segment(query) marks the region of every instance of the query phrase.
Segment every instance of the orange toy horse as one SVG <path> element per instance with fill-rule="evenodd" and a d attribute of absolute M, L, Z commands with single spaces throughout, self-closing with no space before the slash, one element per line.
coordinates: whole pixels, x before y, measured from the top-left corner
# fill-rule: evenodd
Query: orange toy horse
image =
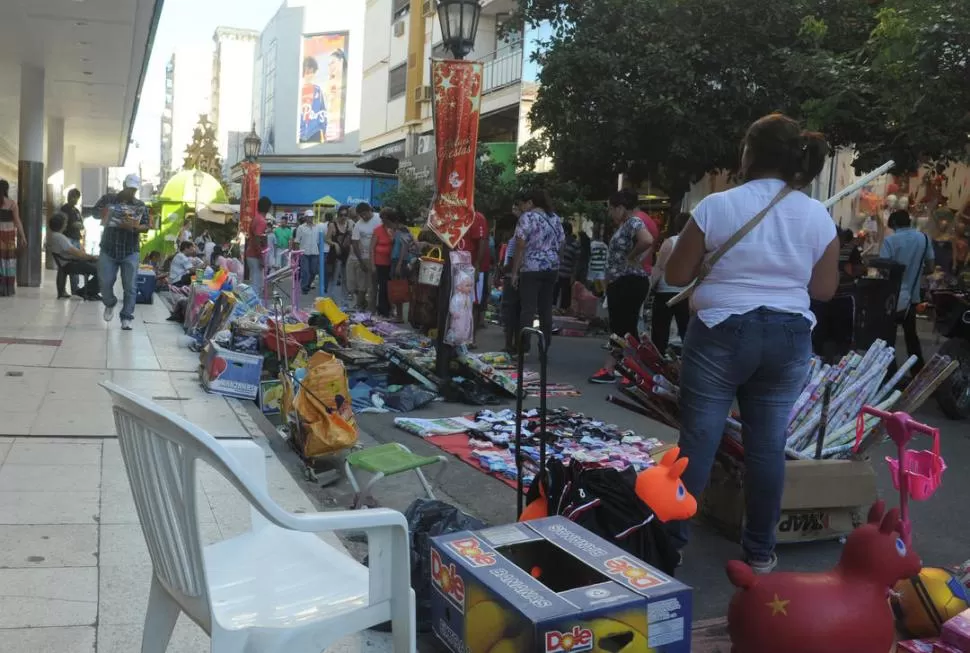
<path fill-rule="evenodd" d="M 635 489 L 636 494 L 653 512 L 660 522 L 691 519 L 697 511 L 697 501 L 686 489 L 681 480 L 682 475 L 688 464 L 688 458 L 678 459 L 680 451 L 677 446 L 667 452 L 659 464 L 643 471 L 637 477 Z M 524 522 L 549 516 L 548 500 L 544 488 L 540 483 L 539 488 L 539 496 L 526 506 L 519 520 Z"/>
<path fill-rule="evenodd" d="M 688 458 L 679 458 L 680 452 L 679 447 L 673 447 L 662 459 L 659 465 L 646 469 L 638 475 L 635 490 L 638 496 L 654 513 L 659 521 L 663 522 L 689 520 L 697 513 L 697 501 L 686 489 L 681 478 L 688 464 Z"/>
<path fill-rule="evenodd" d="M 899 532 L 899 511 L 894 509 L 885 514 L 885 504 L 880 501 L 874 504 L 868 516 L 868 523 L 854 530 L 848 538 L 837 566 L 831 571 L 819 573 L 781 572 L 757 577 L 750 567 L 739 561 L 728 562 L 727 572 L 731 581 L 738 589 L 731 601 L 728 612 L 728 628 L 732 643 L 732 653 L 886 653 L 891 649 L 895 637 L 894 618 L 886 597 L 896 582 L 919 574 L 921 566 L 919 557 L 907 548 Z"/>

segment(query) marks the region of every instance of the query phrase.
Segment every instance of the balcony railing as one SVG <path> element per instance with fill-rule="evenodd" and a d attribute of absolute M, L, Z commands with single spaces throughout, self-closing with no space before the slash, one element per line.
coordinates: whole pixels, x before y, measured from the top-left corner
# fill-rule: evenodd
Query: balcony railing
<path fill-rule="evenodd" d="M 519 83 L 521 80 L 523 60 L 523 51 L 521 47 L 512 46 L 503 48 L 478 60 L 484 64 L 483 75 L 483 94 L 491 92 Z"/>

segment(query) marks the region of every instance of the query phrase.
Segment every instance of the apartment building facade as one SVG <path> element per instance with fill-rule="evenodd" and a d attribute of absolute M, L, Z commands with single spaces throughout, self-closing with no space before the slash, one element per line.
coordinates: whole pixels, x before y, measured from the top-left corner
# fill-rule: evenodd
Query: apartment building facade
<path fill-rule="evenodd" d="M 252 103 L 254 80 L 254 65 L 256 46 L 259 36 L 259 31 L 224 27 L 218 27 L 213 36 L 214 47 L 212 81 L 210 120 L 216 127 L 219 151 L 224 163 L 224 175 L 228 175 L 231 153 L 230 132 L 249 132 L 253 122 Z"/>
<path fill-rule="evenodd" d="M 252 119 L 262 140 L 261 163 L 261 193 L 270 197 L 277 206 L 287 208 L 308 207 L 327 197 L 341 203 L 374 202 L 391 181 L 382 176 L 354 166 L 360 156 L 361 86 L 363 64 L 365 0 L 285 0 L 276 14 L 260 33 L 255 45 L 253 76 Z M 241 179 L 241 169 L 237 161 L 230 160 L 232 182 Z"/>
<path fill-rule="evenodd" d="M 420 177 L 432 177 L 434 165 L 430 70 L 432 59 L 451 58 L 451 54 L 443 47 L 435 0 L 366 0 L 366 37 L 363 56 L 363 97 L 360 124 L 361 157 L 357 166 L 385 173 L 395 173 L 404 166 Z M 520 33 L 504 34 L 502 27 L 515 9 L 515 0 L 483 0 L 481 17 L 474 49 L 465 59 L 482 62 L 484 66 L 479 142 L 484 143 L 522 144 L 528 137 L 528 125 L 523 123 L 535 91 L 534 79 L 522 81 L 528 40 Z"/>
<path fill-rule="evenodd" d="M 211 113 L 212 67 L 198 62 L 212 62 L 212 49 L 208 47 L 180 47 L 173 54 L 166 67 L 165 106 L 161 123 L 161 158 L 160 173 L 162 186 L 176 171 L 181 170 L 185 149 L 192 141 L 194 131 L 201 115 Z"/>

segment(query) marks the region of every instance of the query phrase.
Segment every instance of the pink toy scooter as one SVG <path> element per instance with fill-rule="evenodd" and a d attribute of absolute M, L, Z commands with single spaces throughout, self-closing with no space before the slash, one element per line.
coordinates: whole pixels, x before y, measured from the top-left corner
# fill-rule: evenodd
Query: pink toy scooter
<path fill-rule="evenodd" d="M 866 414 L 878 417 L 882 420 L 888 434 L 898 447 L 898 459 L 886 457 L 892 476 L 894 485 L 900 494 L 900 528 L 903 540 L 907 547 L 911 546 L 911 525 L 908 514 L 908 501 L 910 497 L 919 501 L 924 501 L 930 498 L 940 485 L 946 465 L 940 454 L 940 430 L 913 420 L 911 416 L 902 412 L 892 413 L 864 405 L 857 419 L 856 432 L 856 448 L 858 448 L 865 430 L 864 418 Z M 906 449 L 909 442 L 917 432 L 933 437 L 932 451 L 910 451 Z"/>

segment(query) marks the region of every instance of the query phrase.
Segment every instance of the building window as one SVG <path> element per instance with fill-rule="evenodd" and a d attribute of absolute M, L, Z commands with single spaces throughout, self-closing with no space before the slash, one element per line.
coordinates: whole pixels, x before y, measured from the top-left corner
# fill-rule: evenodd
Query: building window
<path fill-rule="evenodd" d="M 409 12 L 410 0 L 393 0 L 392 23 Z"/>
<path fill-rule="evenodd" d="M 405 95 L 407 82 L 407 67 L 406 63 L 391 69 L 388 75 L 388 100 L 392 100 Z"/>

